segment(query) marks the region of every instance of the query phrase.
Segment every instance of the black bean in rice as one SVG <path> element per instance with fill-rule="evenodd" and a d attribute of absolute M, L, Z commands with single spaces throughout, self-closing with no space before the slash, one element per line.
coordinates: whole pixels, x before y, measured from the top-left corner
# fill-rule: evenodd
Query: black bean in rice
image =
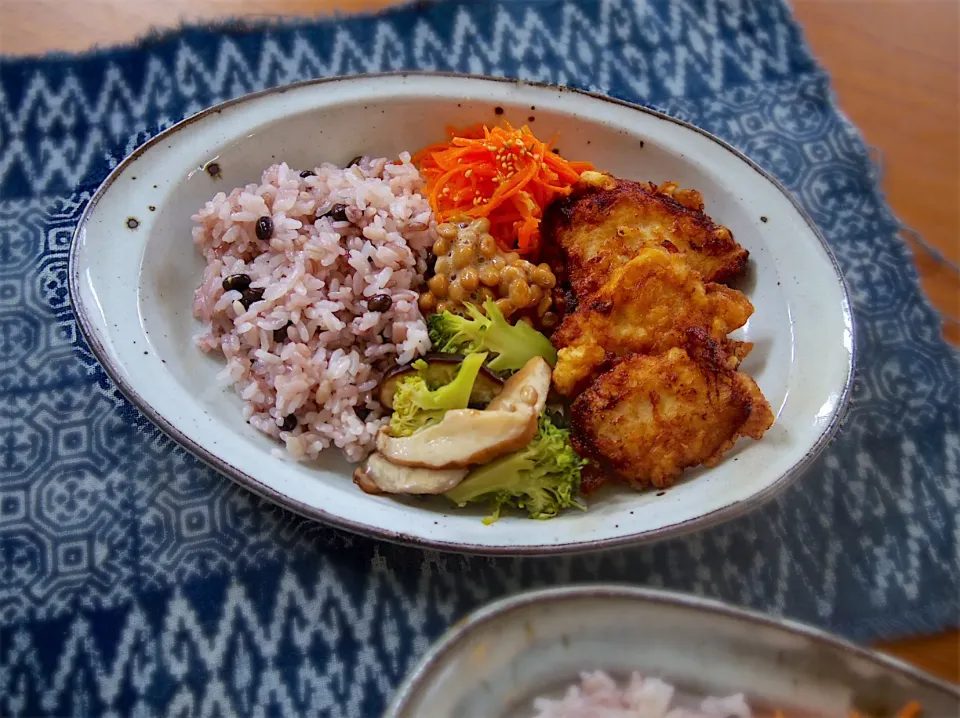
<path fill-rule="evenodd" d="M 350 461 L 359 461 L 372 449 L 377 431 L 389 419 L 374 397 L 380 375 L 393 365 L 411 362 L 431 347 L 417 301 L 422 269 L 436 236 L 429 204 L 422 194 L 424 181 L 405 152 L 397 163 L 367 158 L 349 170 L 323 163 L 307 181 L 284 163 L 266 169 L 260 183 L 218 194 L 194 215 L 193 238 L 206 259 L 203 283 L 194 294 L 194 313 L 208 329 L 197 341 L 202 349 L 222 353 L 227 364 L 219 376 L 231 383 L 243 401 L 243 415 L 257 430 L 284 442 L 292 459 L 314 459 L 326 447 L 338 446 Z M 226 290 L 223 279 L 243 274 L 251 281 L 242 289 Z M 390 298 L 389 312 L 372 311 L 367 302 L 381 294 Z M 269 244 L 257 235 L 261 217 L 271 219 Z M 281 431 L 281 424 L 291 415 L 298 421 L 294 431 Z"/>

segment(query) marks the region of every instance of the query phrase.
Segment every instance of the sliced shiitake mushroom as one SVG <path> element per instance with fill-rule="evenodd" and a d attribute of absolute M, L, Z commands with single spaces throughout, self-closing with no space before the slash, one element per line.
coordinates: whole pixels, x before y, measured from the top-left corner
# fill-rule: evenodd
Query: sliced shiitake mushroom
<path fill-rule="evenodd" d="M 541 414 L 545 407 L 551 384 L 552 370 L 548 362 L 543 357 L 537 356 L 530 359 L 523 368 L 508 379 L 502 390 L 487 406 L 487 410 L 497 410 L 514 411 L 519 409 L 532 407 L 537 415 Z"/>
<path fill-rule="evenodd" d="M 468 469 L 464 468 L 443 469 L 415 468 L 394 464 L 375 451 L 354 472 L 354 481 L 365 493 L 378 494 L 382 493 L 423 495 L 445 493 L 459 484 L 468 473 Z"/>
<path fill-rule="evenodd" d="M 377 433 L 376 448 L 389 462 L 406 466 L 439 469 L 460 468 L 488 462 L 524 447 L 533 439 L 538 427 L 538 415 L 531 405 L 513 411 L 464 409 L 448 411 L 439 423 L 422 429 L 407 437 L 392 437 L 386 426 Z"/>
<path fill-rule="evenodd" d="M 448 384 L 454 379 L 464 356 L 457 354 L 430 353 L 421 358 L 427 365 L 425 379 L 431 387 Z M 485 406 L 498 395 L 503 387 L 502 380 L 486 368 L 482 367 L 474 382 L 470 399 L 471 406 Z M 396 367 L 385 375 L 379 386 L 379 399 L 381 404 L 388 409 L 393 409 L 393 399 L 398 382 L 403 378 L 416 374 L 420 371 L 412 363 Z"/>

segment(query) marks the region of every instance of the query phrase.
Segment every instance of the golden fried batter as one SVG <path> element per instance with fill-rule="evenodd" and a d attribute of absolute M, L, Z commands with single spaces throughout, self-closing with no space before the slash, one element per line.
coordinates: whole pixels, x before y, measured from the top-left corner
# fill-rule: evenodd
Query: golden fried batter
<path fill-rule="evenodd" d="M 693 327 L 702 328 L 716 341 L 723 341 L 730 332 L 744 325 L 753 312 L 753 306 L 741 292 L 716 283 L 704 283 L 683 257 L 658 247 L 640 249 L 636 257 L 615 270 L 598 291 L 581 303 L 577 311 L 567 316 L 551 338 L 559 353 L 554 375 L 554 384 L 560 394 L 570 396 L 607 361 L 632 353 L 657 354 L 686 343 L 686 330 Z"/>
<path fill-rule="evenodd" d="M 771 409 L 754 381 L 747 375 L 729 368 L 730 358 L 721 346 L 700 329 L 688 329 L 686 346 L 656 356 L 632 355 L 601 376 L 574 401 L 571 410 L 572 441 L 575 449 L 582 455 L 598 461 L 637 488 L 671 486 L 684 469 L 702 464 L 715 465 L 741 435 L 759 439 L 774 421 Z"/>
<path fill-rule="evenodd" d="M 595 172 L 585 172 L 573 194 L 550 205 L 544 217 L 542 230 L 548 244 L 554 242 L 562 248 L 572 289 L 581 301 L 600 288 L 611 272 L 634 257 L 640 249 L 651 246 L 661 246 L 683 254 L 692 268 L 707 281 L 726 283 L 739 276 L 747 263 L 748 252 L 735 241 L 727 228 L 715 224 L 702 212 L 702 198 L 698 192 L 677 189 L 675 183 L 667 183 L 659 188 L 655 185 L 625 180 Z"/>

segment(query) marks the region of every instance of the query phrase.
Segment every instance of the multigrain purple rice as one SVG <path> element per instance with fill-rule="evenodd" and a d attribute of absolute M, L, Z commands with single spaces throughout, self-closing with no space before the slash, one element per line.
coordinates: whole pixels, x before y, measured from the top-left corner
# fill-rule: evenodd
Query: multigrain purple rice
<path fill-rule="evenodd" d="M 675 687 L 655 677 L 644 677 L 634 672 L 628 681 L 619 684 L 604 671 L 582 672 L 580 683 L 568 687 L 563 697 L 555 699 L 541 697 L 535 698 L 533 718 L 751 718 L 753 714 L 743 695 L 739 694 L 695 700 L 679 698 Z"/>
<path fill-rule="evenodd" d="M 420 193 L 424 181 L 405 152 L 396 163 L 365 159 L 345 169 L 329 164 L 301 172 L 282 164 L 267 168 L 260 182 L 217 195 L 194 216 L 193 238 L 207 262 L 202 285 L 195 291 L 194 314 L 207 328 L 197 341 L 202 350 L 221 352 L 227 362 L 220 376 L 233 385 L 243 401 L 243 415 L 255 428 L 285 443 L 292 458 L 315 458 L 325 447 L 337 445 L 350 460 L 360 460 L 372 447 L 376 431 L 388 420 L 373 391 L 385 369 L 397 363 L 407 363 L 429 349 L 427 330 L 417 305 L 417 294 L 436 226 L 427 200 Z M 386 309 L 373 311 L 370 302 Z"/>

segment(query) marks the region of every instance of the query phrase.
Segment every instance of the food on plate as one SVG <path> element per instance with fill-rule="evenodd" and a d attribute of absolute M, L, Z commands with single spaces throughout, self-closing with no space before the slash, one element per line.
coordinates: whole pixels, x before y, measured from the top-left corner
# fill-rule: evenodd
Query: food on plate
<path fill-rule="evenodd" d="M 599 377 L 573 401 L 570 413 L 573 445 L 581 455 L 595 460 L 636 488 L 669 487 L 684 469 L 703 464 L 713 467 L 741 435 L 759 439 L 773 423 L 772 411 L 756 384 L 748 375 L 731 368 L 731 358 L 717 342 L 700 329 L 688 329 L 685 346 L 654 355 L 633 354 Z"/>
<path fill-rule="evenodd" d="M 549 339 L 526 323 L 519 321 L 512 325 L 507 321 L 495 303 L 488 299 L 481 308 L 468 304 L 463 307 L 466 317 L 446 311 L 430 316 L 427 321 L 429 337 L 436 352 L 463 353 L 487 351 L 496 355 L 489 363 L 489 369 L 499 372 L 520 370 L 530 359 L 538 356 L 544 358 L 552 365 L 556 363 L 557 353 Z"/>
<path fill-rule="evenodd" d="M 439 225 L 432 253 L 435 258 L 432 276 L 428 277 L 426 290 L 420 293 L 419 305 L 423 313 L 458 311 L 468 302 L 480 306 L 489 299 L 495 300 L 502 314 L 508 319 L 515 315 L 529 319 L 535 325 L 550 329 L 555 326 L 558 318 L 553 308 L 553 290 L 556 285 L 556 277 L 548 264 L 534 265 L 515 252 L 502 250 L 489 232 L 490 220 L 485 217 L 475 219 L 459 216 Z"/>
<path fill-rule="evenodd" d="M 455 487 L 469 473 L 467 468 L 436 469 L 402 466 L 391 462 L 378 452 L 370 454 L 354 473 L 354 481 L 365 493 L 376 494 L 385 493 L 423 495 L 441 494 Z"/>
<path fill-rule="evenodd" d="M 585 162 L 567 161 L 525 127 L 503 126 L 448 130 L 449 140 L 394 159 L 358 157 L 343 168 L 329 163 L 299 172 L 282 163 L 266 169 L 259 182 L 218 194 L 194 215 L 193 237 L 207 264 L 194 298 L 194 315 L 206 325 L 198 346 L 226 358 L 221 375 L 239 393 L 245 420 L 285 445 L 292 459 L 313 459 L 332 444 L 357 463 L 353 481 L 368 494 L 442 495 L 455 506 L 486 505 L 491 523 L 508 507 L 536 520 L 555 517 L 565 508 L 585 508 L 577 499 L 615 476 L 634 488 L 670 486 L 686 467 L 715 464 L 741 435 L 760 439 L 774 417 L 758 386 L 739 367 L 752 345 L 727 336 L 745 325 L 755 309 L 744 294 L 724 284 L 742 273 L 749 253 L 704 213 L 703 197 L 694 190 L 616 178 Z"/>
<path fill-rule="evenodd" d="M 536 697 L 534 701 L 532 718 L 757 718 L 771 715 L 767 712 L 755 712 L 741 693 L 723 697 L 709 697 L 698 701 L 682 698 L 674 686 L 656 677 L 644 677 L 635 671 L 624 684 L 618 685 L 617 681 L 604 671 L 586 671 L 581 673 L 579 683 L 569 686 L 562 698 Z M 892 718 L 920 718 L 921 704 L 912 701 Z M 773 718 L 788 718 L 783 711 L 774 711 Z M 860 713 L 851 712 L 848 718 L 868 718 Z"/>
<path fill-rule="evenodd" d="M 593 168 L 588 162 L 569 162 L 553 152 L 553 142 L 544 143 L 537 138 L 527 125 L 517 129 L 504 122 L 502 127 L 473 126 L 460 131 L 448 127 L 449 140 L 420 150 L 414 158 L 427 180 L 427 190 L 437 221 L 444 222 L 461 215 L 476 218 L 484 217 L 490 220 L 489 231 L 502 249 L 536 257 L 540 244 L 540 224 L 545 208 L 557 198 L 567 196 L 583 171 Z"/>
<path fill-rule="evenodd" d="M 658 191 L 657 185 L 615 178 L 609 175 L 591 171 L 585 173 L 574 193 L 550 206 L 542 222 L 545 241 L 562 248 L 571 287 L 578 299 L 588 296 L 600 288 L 610 273 L 630 260 L 644 247 L 659 246 L 682 253 L 692 268 L 707 282 L 727 283 L 742 274 L 748 259 L 748 252 L 734 240 L 729 229 L 715 224 L 702 210 L 702 199 L 697 199 L 695 210 Z"/>
<path fill-rule="evenodd" d="M 420 193 L 424 182 L 406 152 L 396 160 L 363 158 L 346 169 L 327 164 L 300 173 L 281 163 L 265 170 L 259 182 L 218 194 L 194 215 L 193 239 L 207 261 L 202 283 L 195 293 L 194 314 L 207 328 L 197 342 L 202 349 L 222 353 L 227 363 L 220 375 L 232 384 L 243 401 L 243 417 L 256 428 L 284 443 L 293 458 L 315 458 L 326 446 L 337 445 L 351 461 L 361 460 L 373 447 L 377 430 L 389 420 L 373 393 L 383 373 L 397 363 L 406 364 L 430 349 L 429 336 L 417 302 L 428 249 L 436 239 L 430 206 Z"/>
<path fill-rule="evenodd" d="M 474 387 L 477 378 L 482 371 L 486 354 L 476 354 L 462 358 L 455 373 L 446 381 L 436 381 L 445 375 L 430 367 L 436 362 L 417 361 L 399 378 L 388 375 L 382 383 L 394 387 L 390 403 L 393 409 L 389 425 L 394 436 L 407 436 L 422 428 L 439 422 L 447 410 L 467 408 L 474 397 Z M 390 392 L 381 388 L 380 396 Z"/>
<path fill-rule="evenodd" d="M 923 706 L 917 701 L 912 701 L 896 712 L 893 718 L 923 718 Z M 857 711 L 851 711 L 848 718 L 870 718 L 866 715 Z M 777 712 L 774 718 L 786 718 L 783 713 Z"/>
<path fill-rule="evenodd" d="M 752 713 L 743 694 L 722 697 L 709 697 L 700 701 L 675 701 L 676 688 L 656 677 L 644 677 L 635 671 L 624 685 L 619 686 L 613 678 L 603 671 L 581 672 L 580 682 L 568 687 L 563 697 L 558 699 L 539 697 L 534 699 L 532 718 L 608 718 L 751 718 Z"/>
<path fill-rule="evenodd" d="M 393 437 L 386 426 L 378 432 L 376 444 L 378 452 L 392 462 L 403 466 L 430 468 L 460 468 L 487 462 L 523 447 L 531 441 L 537 429 L 537 414 L 531 406 L 506 410 L 490 410 L 460 409 L 447 411 L 439 422 L 403 437 Z"/>
<path fill-rule="evenodd" d="M 688 328 L 701 328 L 717 341 L 724 341 L 729 333 L 743 326 L 755 309 L 742 293 L 720 284 L 704 282 L 681 255 L 672 253 L 660 247 L 648 247 L 639 251 L 635 257 L 612 272 L 602 286 L 565 319 L 551 337 L 559 351 L 554 380 L 559 393 L 568 396 L 574 394 L 604 363 L 633 353 L 658 354 L 685 343 Z"/>
<path fill-rule="evenodd" d="M 522 369 L 508 379 L 502 390 L 487 406 L 487 410 L 498 410 L 515 411 L 531 405 L 538 416 L 544 411 L 551 386 L 552 372 L 551 368 L 547 361 L 541 357 L 533 357 L 526 363 Z"/>
<path fill-rule="evenodd" d="M 472 393 L 471 385 L 480 375 L 478 368 L 488 356 L 485 352 L 465 355 L 458 372 L 443 385 L 432 389 L 428 381 L 430 370 L 427 360 L 415 361 L 415 370 L 397 380 L 394 395 L 394 419 L 377 434 L 376 450 L 354 474 L 354 482 L 367 493 L 443 494 L 459 507 L 471 503 L 489 504 L 492 513 L 484 521 L 496 521 L 507 505 L 523 510 L 533 519 L 551 518 L 567 507 L 584 508 L 576 501 L 583 461 L 573 450 L 567 431 L 557 428 L 547 414 L 547 404 L 551 386 L 551 367 L 544 358 L 536 354 L 506 380 L 501 389 L 483 410 L 463 408 Z M 432 373 L 432 377 L 448 378 L 447 374 Z M 403 416 L 395 426 L 398 414 Z"/>
<path fill-rule="evenodd" d="M 456 354 L 431 353 L 413 363 L 398 366 L 386 373 L 379 387 L 378 396 L 381 405 L 389 409 L 394 409 L 394 396 L 400 380 L 417 376 L 421 378 L 423 385 L 440 387 L 451 383 L 459 375 L 464 356 Z M 470 392 L 468 405 L 487 405 L 501 392 L 504 383 L 498 376 L 485 366 L 480 365 Z"/>
<path fill-rule="evenodd" d="M 488 503 L 492 512 L 484 521 L 490 523 L 496 521 L 505 506 L 525 511 L 531 519 L 552 519 L 564 508 L 586 508 L 577 501 L 583 462 L 571 446 L 568 431 L 556 427 L 547 414 L 540 416 L 537 434 L 524 448 L 474 470 L 455 487 L 446 492 L 445 496 L 459 506 L 474 502 Z"/>
<path fill-rule="evenodd" d="M 593 463 L 583 473 L 583 488 L 588 494 L 603 485 L 612 474 L 635 488 L 670 487 L 686 468 L 716 464 L 741 435 L 759 439 L 774 421 L 771 409 L 754 381 L 737 369 L 753 345 L 728 338 L 728 334 L 746 324 L 755 308 L 741 292 L 721 284 L 741 275 L 749 255 L 734 239 L 728 229 L 715 224 L 704 212 L 703 197 L 696 191 L 679 189 L 675 183 L 654 184 L 630 181 L 592 170 L 584 172 L 572 195 L 551 204 L 544 218 L 544 243 L 555 250 L 551 257 L 571 296 L 563 320 L 551 339 L 559 351 L 553 382 L 559 394 L 572 398 L 571 425 L 573 446 Z"/>

